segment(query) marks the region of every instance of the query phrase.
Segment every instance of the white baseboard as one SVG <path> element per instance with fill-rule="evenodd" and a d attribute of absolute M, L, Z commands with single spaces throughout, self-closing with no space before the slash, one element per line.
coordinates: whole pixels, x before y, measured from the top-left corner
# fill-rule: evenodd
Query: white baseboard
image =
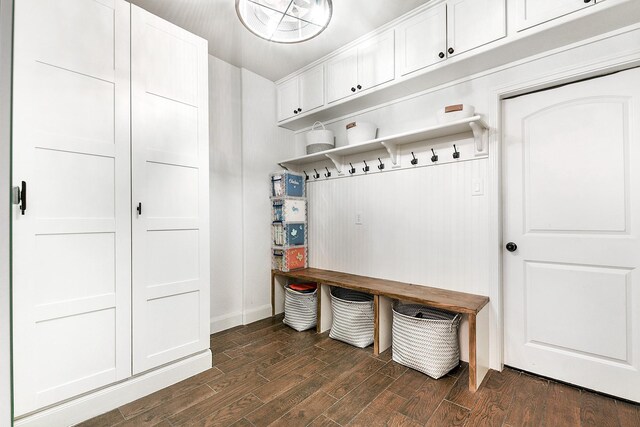
<path fill-rule="evenodd" d="M 212 334 L 243 324 L 243 314 L 240 310 L 239 312 L 237 312 L 210 318 L 210 334 Z"/>
<path fill-rule="evenodd" d="M 247 324 L 270 317 L 272 312 L 272 308 L 270 304 L 244 311 L 243 320 L 243 324 Z"/>
<path fill-rule="evenodd" d="M 202 372 L 212 367 L 212 353 L 208 349 L 200 353 L 110 386 L 25 417 L 14 422 L 15 427 L 64 427 L 74 425 L 109 411 Z"/>

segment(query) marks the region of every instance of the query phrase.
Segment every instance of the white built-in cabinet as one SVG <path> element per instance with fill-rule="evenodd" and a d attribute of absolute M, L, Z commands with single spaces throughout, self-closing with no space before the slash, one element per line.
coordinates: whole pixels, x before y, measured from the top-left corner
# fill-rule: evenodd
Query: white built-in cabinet
<path fill-rule="evenodd" d="M 506 0 L 447 0 L 447 55 L 451 56 L 463 53 L 499 39 L 506 36 Z"/>
<path fill-rule="evenodd" d="M 344 52 L 329 60 L 326 65 L 327 73 L 327 102 L 331 103 L 370 89 L 394 79 L 395 75 L 394 58 L 394 31 L 392 30 L 372 38 Z"/>
<path fill-rule="evenodd" d="M 323 65 L 319 65 L 277 86 L 278 122 L 302 113 L 311 111 L 324 105 L 324 69 Z"/>
<path fill-rule="evenodd" d="M 20 0 L 15 6 L 13 113 L 13 168 L 14 196 L 12 237 L 14 413 L 18 417 L 125 380 L 148 369 L 208 349 L 208 193 L 207 52 L 206 42 L 122 0 Z M 142 202 L 140 215 L 135 209 Z"/>
<path fill-rule="evenodd" d="M 397 67 L 399 76 L 403 76 L 412 72 L 446 60 L 447 41 L 446 37 L 447 25 L 446 4 L 443 3 L 424 11 L 402 23 L 396 28 L 397 48 Z"/>
<path fill-rule="evenodd" d="M 517 18 L 516 25 L 517 30 L 520 31 L 531 27 L 554 19 L 593 5 L 597 2 L 599 3 L 605 0 L 516 0 L 516 7 Z"/>

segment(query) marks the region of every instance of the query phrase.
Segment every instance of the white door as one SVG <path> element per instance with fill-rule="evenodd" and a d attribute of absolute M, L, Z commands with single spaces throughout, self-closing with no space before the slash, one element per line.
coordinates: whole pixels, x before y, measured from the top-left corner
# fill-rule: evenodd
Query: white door
<path fill-rule="evenodd" d="M 130 235 L 129 40 L 129 3 L 122 0 L 19 0 L 15 8 L 15 41 L 13 127 L 13 183 L 19 187 L 23 180 L 27 185 L 26 212 L 13 206 L 13 356 L 15 412 L 18 416 L 125 378 L 131 375 L 130 326 Z"/>
<path fill-rule="evenodd" d="M 299 114 L 298 108 L 300 108 L 299 97 L 299 77 L 295 77 L 277 86 L 278 121 L 282 121 Z"/>
<path fill-rule="evenodd" d="M 595 4 L 595 0 L 590 0 L 586 2 L 582 0 L 517 0 L 516 10 L 517 16 L 517 27 L 518 31 L 523 30 L 573 12 L 588 6 Z"/>
<path fill-rule="evenodd" d="M 399 75 L 403 76 L 410 73 L 442 61 L 446 58 L 446 4 L 442 3 L 421 13 L 399 25 L 396 30 L 397 34 L 397 66 Z"/>
<path fill-rule="evenodd" d="M 358 49 L 355 47 L 331 59 L 327 63 L 327 98 L 328 103 L 334 102 L 345 98 L 354 94 L 357 90 L 356 86 L 358 77 Z"/>
<path fill-rule="evenodd" d="M 506 7 L 505 0 L 450 0 L 447 4 L 447 24 L 448 56 L 454 56 L 499 39 L 506 36 Z M 583 0 L 573 0 L 577 2 Z"/>
<path fill-rule="evenodd" d="M 516 243 L 513 253 L 505 249 L 503 260 L 504 298 L 505 364 L 631 400 L 640 402 L 640 201 L 640 68 L 604 77 L 577 83 L 504 101 L 504 168 L 504 241 Z"/>
<path fill-rule="evenodd" d="M 299 77 L 300 101 L 302 112 L 309 112 L 324 105 L 324 65 L 322 64 L 302 73 Z"/>
<path fill-rule="evenodd" d="M 394 30 L 386 32 L 386 33 L 364 42 L 358 46 L 358 68 L 357 87 L 358 91 L 363 91 L 393 80 L 395 76 Z"/>
<path fill-rule="evenodd" d="M 207 42 L 137 7 L 132 5 L 132 161 L 133 269 L 133 371 L 137 373 L 209 348 L 209 292 L 208 113 Z"/>

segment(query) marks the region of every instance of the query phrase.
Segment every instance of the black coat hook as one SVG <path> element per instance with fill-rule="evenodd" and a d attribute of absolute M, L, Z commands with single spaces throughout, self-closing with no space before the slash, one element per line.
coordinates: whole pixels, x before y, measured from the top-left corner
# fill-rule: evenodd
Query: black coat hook
<path fill-rule="evenodd" d="M 382 162 L 380 158 L 378 158 L 380 165 L 379 163 L 378 168 L 379 170 L 383 170 L 385 166 L 383 162 Z"/>
<path fill-rule="evenodd" d="M 320 175 L 316 169 L 314 167 L 315 174 L 313 175 L 314 179 L 318 179 L 320 176 Z"/>
<path fill-rule="evenodd" d="M 438 160 L 438 155 L 436 155 L 434 150 L 432 149 L 431 149 L 433 156 L 432 154 L 431 161 L 433 162 L 437 162 Z"/>
<path fill-rule="evenodd" d="M 365 166 L 363 169 L 363 172 L 367 172 L 371 169 L 370 168 L 367 164 L 366 161 L 363 161 Z"/>
<path fill-rule="evenodd" d="M 351 162 L 349 163 L 351 168 L 349 169 L 349 173 L 352 174 L 353 174 L 357 171 L 356 170 L 353 166 Z"/>
<path fill-rule="evenodd" d="M 327 172 L 328 173 L 326 173 L 323 175 L 327 178 L 331 177 L 331 173 L 327 167 L 325 165 L 325 168 Z"/>
<path fill-rule="evenodd" d="M 307 173 L 305 172 L 307 171 L 303 171 L 303 172 L 305 176 L 305 181 L 308 181 L 309 179 L 309 177 Z"/>
<path fill-rule="evenodd" d="M 416 165 L 418 163 L 418 159 L 415 157 L 414 152 L 411 152 L 413 159 L 412 158 L 411 163 L 412 165 Z"/>
<path fill-rule="evenodd" d="M 458 159 L 460 157 L 460 153 L 458 152 L 455 144 L 453 145 L 454 149 L 453 158 L 456 159 Z"/>

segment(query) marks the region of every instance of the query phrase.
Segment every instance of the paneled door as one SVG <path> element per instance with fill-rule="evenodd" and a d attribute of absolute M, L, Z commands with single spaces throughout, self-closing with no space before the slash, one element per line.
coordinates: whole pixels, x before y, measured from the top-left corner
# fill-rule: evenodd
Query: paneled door
<path fill-rule="evenodd" d="M 19 416 L 128 377 L 131 373 L 130 283 L 131 235 L 130 222 L 130 73 L 129 4 L 123 0 L 20 0 L 15 3 L 15 40 L 13 126 L 13 186 L 26 185 L 26 201 L 13 206 L 13 352 L 15 415 Z"/>
<path fill-rule="evenodd" d="M 504 254 L 503 258 L 505 355 L 505 364 L 627 399 L 640 401 L 640 197 L 640 68 L 503 101 L 504 172 Z"/>
<path fill-rule="evenodd" d="M 517 19 L 516 23 L 518 31 L 540 24 L 573 12 L 588 6 L 594 5 L 597 0 L 517 0 L 516 5 L 516 9 Z"/>
<path fill-rule="evenodd" d="M 443 3 L 426 10 L 399 25 L 396 30 L 397 58 L 398 62 L 396 65 L 399 75 L 403 76 L 415 71 L 445 60 L 447 47 L 446 43 L 447 5 Z"/>
<path fill-rule="evenodd" d="M 133 372 L 137 373 L 207 349 L 209 345 L 209 293 L 208 110 L 207 42 L 137 7 L 132 5 L 132 171 L 133 285 Z"/>
<path fill-rule="evenodd" d="M 454 56 L 499 39 L 506 36 L 506 0 L 449 0 L 447 4 L 447 41 L 448 45 L 447 52 L 448 56 Z"/>

